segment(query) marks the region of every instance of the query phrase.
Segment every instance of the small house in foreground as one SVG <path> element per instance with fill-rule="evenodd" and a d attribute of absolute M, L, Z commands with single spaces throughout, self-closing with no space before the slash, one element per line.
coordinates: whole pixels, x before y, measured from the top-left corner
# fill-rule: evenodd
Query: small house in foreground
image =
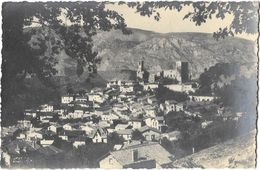
<path fill-rule="evenodd" d="M 158 143 L 147 143 L 149 144 L 144 144 L 136 145 L 123 149 L 116 151 L 111 152 L 109 153 L 99 161 L 100 168 L 103 169 L 114 169 L 131 168 L 135 169 L 142 168 L 152 169 L 153 168 L 170 168 L 170 167 L 172 155 L 167 151 Z"/>

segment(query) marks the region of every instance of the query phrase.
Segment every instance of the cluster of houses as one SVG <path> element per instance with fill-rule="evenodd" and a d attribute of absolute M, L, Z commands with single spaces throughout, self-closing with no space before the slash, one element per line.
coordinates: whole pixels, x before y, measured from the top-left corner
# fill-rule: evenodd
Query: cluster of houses
<path fill-rule="evenodd" d="M 70 143 L 76 148 L 86 145 L 90 142 L 95 143 L 109 143 L 109 135 L 115 133 L 124 140 L 124 146 L 121 146 L 110 153 L 100 160 L 100 168 L 149 168 L 168 167 L 171 162 L 171 155 L 158 143 L 162 138 L 166 138 L 173 142 L 181 138 L 180 131 L 167 131 L 167 126 L 164 116 L 172 112 L 181 112 L 191 114 L 186 109 L 185 103 L 172 100 L 167 100 L 163 103 L 159 103 L 155 95 L 147 92 L 154 92 L 160 85 L 150 77 L 151 82 L 139 81 L 123 81 L 117 80 L 108 82 L 105 89 L 97 88 L 83 94 L 68 94 L 61 96 L 60 104 L 44 104 L 34 109 L 26 109 L 24 112 L 24 120 L 17 121 L 17 125 L 2 130 L 2 137 L 15 137 L 2 150 L 2 157 L 8 166 L 26 162 L 30 164 L 30 159 L 21 155 L 21 153 L 26 153 L 28 150 L 38 152 L 42 154 L 55 154 L 62 153 L 62 150 L 53 146 L 55 140 L 59 139 Z M 162 73 L 165 77 L 177 79 L 181 83 L 164 86 L 171 90 L 181 92 L 188 93 L 191 101 L 199 102 L 204 101 L 213 101 L 217 97 L 209 96 L 196 96 L 189 94 L 195 90 L 189 82 L 190 77 L 188 73 L 188 64 L 184 62 L 176 62 L 177 70 L 168 71 Z M 138 131 L 144 138 L 147 142 L 138 141 L 137 144 L 133 141 L 133 131 Z M 143 67 L 143 62 L 140 62 L 138 67 L 137 76 L 142 80 L 145 76 L 145 71 Z M 14 135 L 18 130 L 19 132 Z"/>
<path fill-rule="evenodd" d="M 55 140 L 59 139 L 70 143 L 76 148 L 86 145 L 90 142 L 95 143 L 109 143 L 108 139 L 110 134 L 115 133 L 127 143 L 131 142 L 133 138 L 133 132 L 137 130 L 143 135 L 146 141 L 159 141 L 163 136 L 167 128 L 163 115 L 157 115 L 162 109 L 167 112 L 177 108 L 172 108 L 175 103 L 178 110 L 181 110 L 174 101 L 173 103 L 167 101 L 164 105 L 166 107 L 160 107 L 155 96 L 147 94 L 143 95 L 142 92 L 158 88 L 158 86 L 147 87 L 147 84 L 142 84 L 131 82 L 112 81 L 107 83 L 106 89 L 96 89 L 84 94 L 69 94 L 61 96 L 60 104 L 54 104 L 50 103 L 41 105 L 37 108 L 24 110 L 24 119 L 17 122 L 15 126 L 6 128 L 2 132 L 2 137 L 11 138 L 10 144 L 5 145 L 2 154 L 7 166 L 14 166 L 20 163 L 25 165 L 25 162 L 30 163 L 29 157 L 24 158 L 27 151 L 42 152 L 47 154 L 52 153 L 62 153 L 60 149 L 53 146 Z M 10 132 L 12 128 L 16 130 Z"/>

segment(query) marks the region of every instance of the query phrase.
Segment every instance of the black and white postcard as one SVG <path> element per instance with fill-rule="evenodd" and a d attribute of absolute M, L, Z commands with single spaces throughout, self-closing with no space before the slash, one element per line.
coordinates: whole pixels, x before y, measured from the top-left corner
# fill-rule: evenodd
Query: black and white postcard
<path fill-rule="evenodd" d="M 249 1 L 128 1 L 121 1 L 11 1 L 2 3 L 1 98 L 1 167 L 9 169 L 25 168 L 29 169 L 62 168 L 141 169 L 184 168 L 256 168 L 257 114 L 258 48 L 259 2 Z"/>

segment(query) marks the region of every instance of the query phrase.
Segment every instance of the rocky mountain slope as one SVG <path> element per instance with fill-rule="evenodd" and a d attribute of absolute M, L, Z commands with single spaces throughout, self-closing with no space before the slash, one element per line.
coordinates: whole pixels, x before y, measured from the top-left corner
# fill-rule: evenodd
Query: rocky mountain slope
<path fill-rule="evenodd" d="M 98 67 L 99 72 L 110 79 L 114 77 L 105 75 L 110 74 L 114 72 L 124 70 L 136 70 L 138 61 L 143 60 L 145 61 L 145 65 L 148 70 L 159 71 L 163 69 L 169 69 L 174 68 L 174 62 L 178 60 L 187 61 L 191 63 L 191 71 L 194 78 L 198 77 L 200 73 L 204 71 L 204 69 L 214 65 L 219 62 L 234 62 L 244 64 L 255 62 L 257 61 L 254 42 L 243 39 L 231 37 L 217 41 L 213 39 L 212 34 L 200 33 L 169 33 L 165 34 L 136 29 L 131 29 L 133 34 L 127 35 L 123 35 L 121 31 L 117 30 L 113 30 L 108 32 L 100 32 L 94 37 L 95 49 L 99 54 L 102 59 L 101 63 Z M 57 67 L 60 72 L 61 73 L 66 75 L 75 71 L 75 63 L 62 51 L 60 58 L 60 62 Z M 117 73 L 115 77 L 119 76 Z"/>
<path fill-rule="evenodd" d="M 133 70 L 137 68 L 137 62 L 142 59 L 144 60 L 147 68 L 159 71 L 162 69 L 169 69 L 173 68 L 173 63 L 178 60 L 189 61 L 191 64 L 191 69 L 194 76 L 196 76 L 204 70 L 204 69 L 216 64 L 218 62 L 236 62 L 241 63 L 256 62 L 256 56 L 254 52 L 254 47 L 252 42 L 246 40 L 234 38 L 228 38 L 224 40 L 216 41 L 213 39 L 212 34 L 192 33 L 177 33 L 159 34 L 137 30 L 133 30 L 133 35 L 127 36 L 120 36 L 120 33 L 115 31 L 110 33 L 112 37 L 107 37 L 108 43 L 100 43 L 100 38 L 98 37 L 95 42 L 98 50 L 102 59 L 102 63 L 99 70 L 128 69 Z M 136 39 L 135 32 L 142 34 L 142 38 Z M 106 37 L 100 34 L 104 39 L 101 41 L 106 42 Z M 112 38 L 113 33 L 118 35 Z"/>
<path fill-rule="evenodd" d="M 177 168 L 255 168 L 256 158 L 256 130 L 249 132 L 249 134 L 238 137 L 221 144 L 205 149 L 201 151 L 180 159 L 174 162 L 173 161 L 173 166 Z"/>

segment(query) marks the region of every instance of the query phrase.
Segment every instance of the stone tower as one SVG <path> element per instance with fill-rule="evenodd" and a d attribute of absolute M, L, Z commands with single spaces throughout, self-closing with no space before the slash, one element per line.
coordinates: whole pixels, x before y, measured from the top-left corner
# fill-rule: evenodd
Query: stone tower
<path fill-rule="evenodd" d="M 137 76 L 137 78 L 142 79 L 144 78 L 144 61 L 143 60 L 139 62 L 138 63 Z"/>
<path fill-rule="evenodd" d="M 176 64 L 176 69 L 179 75 L 178 78 L 179 76 L 179 80 L 177 81 L 180 81 L 182 83 L 188 82 L 190 78 L 189 71 L 188 65 L 189 66 L 188 62 L 181 61 L 177 61 Z"/>

